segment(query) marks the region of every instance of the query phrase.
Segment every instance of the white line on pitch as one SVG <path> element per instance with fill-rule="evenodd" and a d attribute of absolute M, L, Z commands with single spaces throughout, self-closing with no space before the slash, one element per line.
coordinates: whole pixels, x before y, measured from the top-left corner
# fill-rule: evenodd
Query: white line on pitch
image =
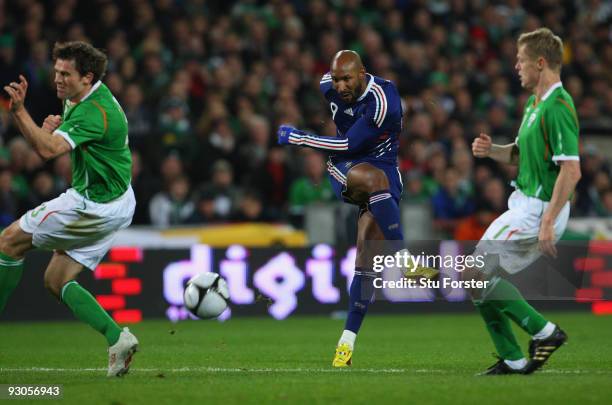
<path fill-rule="evenodd" d="M 449 369 L 445 370 L 437 369 L 377 369 L 367 368 L 363 369 L 355 368 L 348 370 L 325 368 L 233 368 L 211 367 L 184 367 L 167 369 L 159 368 L 132 368 L 131 371 L 138 373 L 188 373 L 193 372 L 216 373 L 326 373 L 343 373 L 341 372 L 356 373 L 389 374 L 415 373 L 422 374 L 453 374 L 456 372 Z M 21 372 L 38 372 L 42 373 L 59 372 L 99 372 L 106 371 L 106 368 L 61 368 L 31 367 L 29 368 L 0 368 L 0 373 Z M 546 374 L 592 374 L 590 375 L 612 374 L 612 370 L 571 370 L 547 369 L 539 372 Z"/>
<path fill-rule="evenodd" d="M 196 372 L 219 373 L 336 373 L 345 371 L 363 373 L 406 373 L 411 371 L 406 369 L 360 369 L 344 370 L 332 369 L 286 368 L 229 368 L 207 367 L 184 367 L 180 368 L 172 368 L 168 369 L 158 368 L 132 368 L 131 372 L 160 372 L 175 373 Z M 0 373 L 11 372 L 97 372 L 106 371 L 106 368 L 58 368 L 33 367 L 29 368 L 0 368 Z M 416 370 L 416 372 L 426 372 L 428 371 L 435 372 L 435 370 Z"/>

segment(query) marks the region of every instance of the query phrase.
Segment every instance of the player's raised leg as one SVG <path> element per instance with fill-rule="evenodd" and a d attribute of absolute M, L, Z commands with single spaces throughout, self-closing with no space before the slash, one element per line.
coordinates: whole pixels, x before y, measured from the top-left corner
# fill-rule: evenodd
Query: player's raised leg
<path fill-rule="evenodd" d="M 398 172 L 393 168 L 392 178 L 388 177 L 385 171 L 369 163 L 358 163 L 347 173 L 347 189 L 353 199 L 357 201 L 366 200 L 368 210 L 377 224 L 382 235 L 381 240 L 388 241 L 385 247 L 391 253 L 405 249 L 402 229 L 400 212 L 398 199 L 393 196 L 391 188 L 397 186 L 391 183 L 401 183 Z M 410 266 L 403 271 L 405 276 L 409 278 L 421 278 L 434 279 L 440 274 L 438 269 L 422 266 Z"/>
<path fill-rule="evenodd" d="M 368 163 L 359 163 L 350 169 L 347 175 L 347 189 L 350 193 L 358 195 L 359 200 L 367 199 L 367 204 L 368 210 L 379 227 L 383 235 L 385 240 L 394 241 L 403 241 L 403 236 L 400 218 L 400 212 L 398 203 L 393 197 L 390 190 L 390 182 L 384 171 Z"/>
<path fill-rule="evenodd" d="M 92 295 L 76 281 L 76 277 L 84 269 L 83 265 L 77 262 L 64 252 L 56 251 L 53 256 L 44 274 L 45 287 L 71 310 L 77 319 L 89 325 L 104 336 L 109 346 L 109 361 L 108 376 L 120 376 L 128 372 L 132 357 L 138 347 L 138 342 L 126 327 L 123 331 L 100 305 Z"/>

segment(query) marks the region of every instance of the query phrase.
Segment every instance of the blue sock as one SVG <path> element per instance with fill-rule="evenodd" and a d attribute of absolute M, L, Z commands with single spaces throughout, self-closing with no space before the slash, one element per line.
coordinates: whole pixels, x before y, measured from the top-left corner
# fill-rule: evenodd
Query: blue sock
<path fill-rule="evenodd" d="M 383 190 L 371 194 L 369 200 L 369 210 L 372 214 L 376 222 L 384 235 L 386 240 L 394 240 L 403 241 L 403 236 L 400 218 L 400 211 L 398 205 L 388 190 Z"/>
<path fill-rule="evenodd" d="M 359 274 L 363 269 L 356 268 L 349 292 L 349 307 L 348 314 L 345 326 L 345 330 L 349 330 L 357 334 L 368 309 L 369 304 L 373 301 L 374 295 L 374 288 L 373 283 L 374 277 Z"/>

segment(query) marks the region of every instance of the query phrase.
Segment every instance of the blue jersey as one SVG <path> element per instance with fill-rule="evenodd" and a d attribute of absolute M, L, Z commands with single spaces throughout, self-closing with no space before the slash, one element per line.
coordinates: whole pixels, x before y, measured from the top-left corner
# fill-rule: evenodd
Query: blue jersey
<path fill-rule="evenodd" d="M 345 103 L 332 85 L 332 76 L 328 73 L 322 77 L 320 84 L 321 91 L 329 102 L 333 120 L 336 124 L 337 132 L 337 138 L 329 137 L 329 144 L 326 149 L 324 140 L 318 138 L 314 147 L 331 150 L 333 161 L 364 159 L 397 164 L 397 155 L 402 122 L 402 113 L 401 100 L 396 87 L 392 82 L 366 73 L 367 85 L 363 94 L 352 104 Z"/>
<path fill-rule="evenodd" d="M 287 139 L 287 143 L 331 152 L 327 167 L 333 188 L 337 196 L 347 202 L 358 204 L 346 197 L 347 177 L 351 168 L 360 163 L 369 163 L 384 171 L 389 183 L 389 192 L 394 200 L 399 201 L 402 190 L 401 177 L 397 168 L 397 157 L 402 118 L 401 102 L 397 89 L 392 82 L 367 74 L 367 85 L 362 95 L 352 104 L 346 104 L 333 88 L 331 75 L 327 72 L 320 81 L 320 89 L 329 102 L 332 116 L 337 128 L 337 136 L 321 136 L 290 127 Z"/>

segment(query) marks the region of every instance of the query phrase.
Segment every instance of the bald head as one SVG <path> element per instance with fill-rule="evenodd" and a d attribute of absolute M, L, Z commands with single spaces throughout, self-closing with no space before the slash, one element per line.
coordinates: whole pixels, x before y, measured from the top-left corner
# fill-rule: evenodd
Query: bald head
<path fill-rule="evenodd" d="M 357 52 L 350 50 L 342 50 L 336 53 L 332 61 L 331 68 L 331 72 L 338 69 L 343 70 L 352 70 L 358 72 L 364 68 L 363 64 L 359 55 Z"/>
<path fill-rule="evenodd" d="M 358 53 L 350 50 L 342 50 L 337 52 L 332 61 L 330 71 L 334 88 L 346 103 L 351 104 L 357 100 L 364 90 L 366 83 L 366 72 L 360 57 Z"/>

